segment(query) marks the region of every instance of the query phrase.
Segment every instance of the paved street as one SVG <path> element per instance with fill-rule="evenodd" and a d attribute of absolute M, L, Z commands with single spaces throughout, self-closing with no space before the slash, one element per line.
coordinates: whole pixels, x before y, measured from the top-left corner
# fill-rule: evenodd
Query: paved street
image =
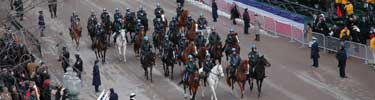
<path fill-rule="evenodd" d="M 193 16 L 196 20 L 201 12 L 206 16 L 210 26 L 214 25 L 223 42 L 229 30 L 232 26 L 240 35 L 241 57 L 246 59 L 251 44 L 256 44 L 259 51 L 266 56 L 272 65 L 271 67 L 266 69 L 266 73 L 268 77 L 264 80 L 261 97 L 258 99 L 265 100 L 375 100 L 375 71 L 360 60 L 351 57 L 347 62 L 347 74 L 349 78 L 345 79 L 339 78 L 337 63 L 335 55 L 321 52 L 320 68 L 311 68 L 310 49 L 297 43 L 292 43 L 287 39 L 281 38 L 269 37 L 266 32 L 262 31 L 265 35 L 261 35 L 261 42 L 254 41 L 254 34 L 247 35 L 243 35 L 242 24 L 233 26 L 228 18 L 221 16 L 218 23 L 212 23 L 211 12 L 195 5 L 188 0 L 186 0 L 184 8 L 190 11 Z M 92 78 L 93 63 L 96 58 L 94 52 L 90 49 L 91 41 L 87 33 L 86 24 L 91 10 L 95 10 L 98 17 L 104 7 L 109 11 L 112 19 L 115 8 L 120 8 L 122 14 L 127 7 L 133 11 L 138 9 L 141 3 L 147 12 L 150 30 L 147 34 L 150 36 L 153 28 L 152 20 L 155 16 L 153 15 L 157 0 L 57 0 L 59 1 L 57 18 L 53 19 L 49 16 L 47 5 L 42 5 L 35 8 L 25 14 L 26 18 L 21 23 L 32 31 L 37 35 L 37 18 L 39 10 L 43 10 L 45 15 L 47 27 L 46 32 L 46 37 L 39 38 L 42 43 L 43 59 L 50 67 L 51 73 L 55 82 L 61 82 L 63 73 L 62 65 L 57 60 L 57 54 L 56 41 L 60 38 L 65 40 L 71 54 L 79 53 L 82 57 L 84 66 L 83 83 L 79 98 L 82 100 L 94 100 L 100 94 L 95 94 L 94 88 L 91 84 Z M 120 100 L 127 100 L 129 93 L 133 92 L 137 93 L 137 100 L 184 100 L 183 87 L 177 85 L 181 78 L 180 76 L 183 66 L 175 66 L 174 81 L 164 77 L 162 73 L 163 71 L 159 57 L 153 71 L 154 84 L 145 79 L 143 68 L 140 65 L 139 57 L 135 57 L 132 45 L 128 45 L 127 54 L 127 62 L 120 61 L 117 50 L 113 47 L 109 48 L 107 55 L 106 64 L 101 64 L 100 67 L 102 83 L 101 90 L 110 88 L 114 88 L 119 95 Z M 75 49 L 70 37 L 68 29 L 70 25 L 70 17 L 75 10 L 80 17 L 83 30 L 79 52 Z M 221 81 L 216 92 L 218 96 L 219 100 L 241 100 L 238 86 L 232 91 L 223 78 Z M 175 15 L 177 5 L 174 0 L 160 0 L 161 6 L 164 10 L 168 19 Z M 246 84 L 244 100 L 252 100 L 257 99 L 257 90 L 250 91 L 248 83 Z M 198 91 L 197 100 L 209 100 L 211 93 L 207 87 L 205 97 L 201 97 L 201 92 L 203 88 L 200 87 Z M 63 38 L 56 35 L 60 32 L 64 32 Z M 34 4 L 41 0 L 33 0 Z M 74 56 L 71 55 L 72 61 L 75 61 Z M 228 63 L 223 58 L 224 64 Z"/>

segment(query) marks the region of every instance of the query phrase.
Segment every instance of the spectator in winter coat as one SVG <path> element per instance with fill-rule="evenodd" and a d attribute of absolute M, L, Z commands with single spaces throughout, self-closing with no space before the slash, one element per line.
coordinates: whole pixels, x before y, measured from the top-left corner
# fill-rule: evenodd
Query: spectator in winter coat
<path fill-rule="evenodd" d="M 349 1 L 348 0 L 345 6 L 345 8 L 347 16 L 352 16 L 354 12 L 353 10 L 353 6 L 351 2 Z M 343 1 L 344 1 L 345 0 L 343 0 Z"/>
<path fill-rule="evenodd" d="M 340 37 L 340 40 L 344 41 L 349 40 L 350 36 L 350 31 L 346 25 L 340 32 L 339 39 Z"/>

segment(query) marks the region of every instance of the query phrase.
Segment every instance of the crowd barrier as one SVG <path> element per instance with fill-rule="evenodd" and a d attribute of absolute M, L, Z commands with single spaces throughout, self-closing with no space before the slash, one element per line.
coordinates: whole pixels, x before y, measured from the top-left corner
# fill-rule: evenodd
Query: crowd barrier
<path fill-rule="evenodd" d="M 364 63 L 368 64 L 368 61 L 372 61 L 373 58 L 372 53 L 369 46 L 364 44 L 354 42 L 350 41 L 340 41 L 340 39 L 335 37 L 329 36 L 325 36 L 324 34 L 313 32 L 312 35 L 313 37 L 317 38 L 316 42 L 318 43 L 320 48 L 324 50 L 326 52 L 337 52 L 340 50 L 340 46 L 344 45 L 348 56 L 364 60 Z"/>

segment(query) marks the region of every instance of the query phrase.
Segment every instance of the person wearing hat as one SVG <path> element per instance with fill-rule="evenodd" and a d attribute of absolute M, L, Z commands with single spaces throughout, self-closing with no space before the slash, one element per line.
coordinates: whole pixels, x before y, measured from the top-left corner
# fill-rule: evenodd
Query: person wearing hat
<path fill-rule="evenodd" d="M 203 14 L 204 13 L 200 13 L 200 16 L 197 21 L 198 26 L 198 30 L 202 30 L 206 29 L 206 27 L 208 23 L 206 19 Z"/>
<path fill-rule="evenodd" d="M 76 60 L 76 61 L 74 65 L 74 72 L 75 70 L 78 74 L 78 76 L 81 80 L 81 76 L 83 69 L 83 63 L 82 59 L 81 59 L 79 54 L 75 54 Z"/>
<path fill-rule="evenodd" d="M 109 100 L 118 100 L 118 95 L 115 91 L 114 93 L 114 89 L 112 88 L 110 88 L 110 91 Z"/>
<path fill-rule="evenodd" d="M 161 15 L 165 14 L 164 13 L 164 12 L 163 8 L 160 7 L 160 3 L 158 2 L 156 6 L 158 7 L 154 10 L 154 12 L 155 16 L 159 18 L 161 18 Z"/>
<path fill-rule="evenodd" d="M 184 7 L 182 6 L 184 6 L 184 1 L 186 0 L 176 0 L 177 3 L 181 5 L 180 6 Z"/>
<path fill-rule="evenodd" d="M 227 49 L 224 51 L 230 51 L 231 48 L 228 48 L 232 46 L 231 45 L 234 39 L 233 40 L 233 35 L 235 35 L 234 30 L 232 27 L 229 31 L 229 34 L 227 34 L 227 37 L 225 41 L 225 46 L 223 46 Z"/>
<path fill-rule="evenodd" d="M 70 54 L 68 50 L 67 51 L 67 47 L 63 47 L 62 50 L 63 50 L 61 55 L 60 56 L 58 61 L 61 61 L 64 72 L 65 73 L 66 72 L 66 68 L 71 65 L 69 65 Z"/>
<path fill-rule="evenodd" d="M 234 74 L 235 75 L 236 68 L 240 65 L 241 60 L 240 56 L 236 53 L 236 49 L 234 48 L 230 49 L 232 50 L 232 54 L 230 56 L 230 61 L 229 59 L 230 67 L 230 78 L 233 79 L 235 78 Z"/>
<path fill-rule="evenodd" d="M 187 82 L 189 78 L 190 74 L 191 74 L 197 71 L 198 69 L 198 67 L 197 66 L 194 58 L 193 55 L 189 54 L 191 55 L 188 56 L 189 60 L 186 64 L 187 66 L 185 70 L 185 72 L 183 80 L 180 82 L 178 83 L 181 84 L 184 82 Z"/>
<path fill-rule="evenodd" d="M 177 23 L 178 25 L 177 18 L 176 17 L 172 17 L 172 19 L 169 23 L 169 31 L 171 31 L 171 33 L 178 32 Z"/>
<path fill-rule="evenodd" d="M 250 64 L 253 69 L 254 67 L 257 62 L 259 57 L 259 53 L 258 52 L 255 44 L 251 46 L 251 50 L 248 55 L 248 58 L 251 64 Z"/>
<path fill-rule="evenodd" d="M 136 93 L 135 95 L 135 93 L 131 93 L 130 96 L 130 100 L 135 100 Z"/>
<path fill-rule="evenodd" d="M 144 26 L 145 30 L 144 29 L 145 33 L 148 29 L 148 23 L 147 14 L 142 5 L 138 8 L 140 9 L 137 11 L 137 18 L 141 20 L 141 24 Z"/>
<path fill-rule="evenodd" d="M 236 20 L 235 19 L 240 17 L 240 14 L 238 10 L 237 6 L 233 1 L 232 7 L 230 12 L 231 14 L 231 20 L 233 20 L 233 24 L 236 25 Z"/>
<path fill-rule="evenodd" d="M 24 8 L 23 3 L 24 5 L 23 1 L 25 0 L 15 0 L 13 4 L 15 8 L 15 9 L 17 12 L 17 17 L 20 17 L 21 22 L 23 19 L 24 12 Z"/>
<path fill-rule="evenodd" d="M 38 23 L 40 32 L 40 37 L 43 37 L 44 36 L 43 32 L 44 34 L 45 26 L 45 22 L 44 18 L 43 11 L 39 11 Z"/>
<path fill-rule="evenodd" d="M 347 56 L 345 48 L 345 46 L 341 46 L 339 51 L 338 51 L 336 55 L 336 59 L 338 60 L 338 65 L 341 79 L 342 78 L 347 78 L 346 74 L 345 73 L 346 64 Z"/>
<path fill-rule="evenodd" d="M 204 81 L 204 86 L 206 86 L 206 83 L 208 75 L 211 70 L 215 65 L 214 61 L 212 60 L 211 55 L 209 52 L 206 52 L 205 59 L 203 65 L 203 70 L 205 74 L 203 75 L 205 75 L 204 79 L 205 83 Z"/>
<path fill-rule="evenodd" d="M 319 65 L 318 60 L 320 56 L 319 53 L 319 45 L 316 41 L 316 38 L 314 37 L 311 39 L 313 40 L 311 48 L 311 57 L 310 57 L 313 61 L 313 65 L 312 66 L 317 68 Z"/>
<path fill-rule="evenodd" d="M 186 25 L 187 23 L 186 28 L 187 26 L 187 30 L 191 30 L 191 29 L 193 25 L 192 26 L 193 22 L 195 22 L 194 18 L 190 15 L 188 15 L 187 21 Z"/>
<path fill-rule="evenodd" d="M 97 22 L 97 18 L 93 9 L 91 12 L 90 18 L 89 16 L 88 22 L 93 22 L 92 23 L 94 25 L 96 25 L 98 21 Z M 91 24 L 91 23 L 90 23 L 90 24 Z"/>
<path fill-rule="evenodd" d="M 72 16 L 70 16 L 71 25 L 72 27 L 73 23 L 74 23 L 78 20 L 77 17 L 78 19 L 78 14 L 76 14 L 76 11 L 73 11 L 72 14 Z"/>
<path fill-rule="evenodd" d="M 105 24 L 111 22 L 109 13 L 107 12 L 106 8 L 103 8 L 103 12 L 101 14 L 101 19 L 103 24 Z"/>
<path fill-rule="evenodd" d="M 249 34 L 248 31 L 248 30 L 250 27 L 250 17 L 248 13 L 248 8 L 244 9 L 243 17 L 244 25 L 244 34 Z"/>
<path fill-rule="evenodd" d="M 212 0 L 212 5 L 211 9 L 212 7 L 212 12 L 213 22 L 217 22 L 217 18 L 219 17 L 218 14 L 218 7 L 216 1 L 217 0 Z"/>
<path fill-rule="evenodd" d="M 100 72 L 98 62 L 99 64 L 99 60 L 95 60 L 93 68 L 93 76 L 92 85 L 94 86 L 96 94 L 98 92 L 100 92 L 99 87 L 101 84 Z"/>
<path fill-rule="evenodd" d="M 146 37 L 145 35 L 144 40 L 141 46 L 141 64 L 143 64 L 144 58 L 147 57 L 143 55 L 148 55 L 148 53 L 151 53 L 152 46 L 150 42 L 149 43 L 149 39 L 147 35 Z"/>

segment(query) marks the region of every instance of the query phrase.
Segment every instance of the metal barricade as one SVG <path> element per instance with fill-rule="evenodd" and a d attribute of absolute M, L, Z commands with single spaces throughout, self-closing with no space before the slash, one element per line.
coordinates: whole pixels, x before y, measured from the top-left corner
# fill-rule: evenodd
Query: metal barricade
<path fill-rule="evenodd" d="M 367 46 L 363 44 L 349 41 L 346 41 L 345 44 L 346 49 L 349 56 L 354 57 L 360 59 L 366 60 L 367 58 L 366 51 L 367 53 Z"/>
<path fill-rule="evenodd" d="M 325 40 L 326 42 L 325 38 L 326 39 L 324 35 L 320 33 L 316 33 L 314 32 L 311 34 L 313 35 L 311 36 L 316 38 L 316 42 L 318 43 L 320 48 L 325 49 L 326 49 L 326 47 Z"/>
<path fill-rule="evenodd" d="M 340 39 L 336 38 L 337 37 L 328 36 L 326 37 L 325 38 L 325 42 L 324 40 L 325 44 L 325 49 L 329 51 L 337 52 L 339 50 L 340 44 Z M 320 34 L 324 36 L 323 34 L 319 33 Z"/>

